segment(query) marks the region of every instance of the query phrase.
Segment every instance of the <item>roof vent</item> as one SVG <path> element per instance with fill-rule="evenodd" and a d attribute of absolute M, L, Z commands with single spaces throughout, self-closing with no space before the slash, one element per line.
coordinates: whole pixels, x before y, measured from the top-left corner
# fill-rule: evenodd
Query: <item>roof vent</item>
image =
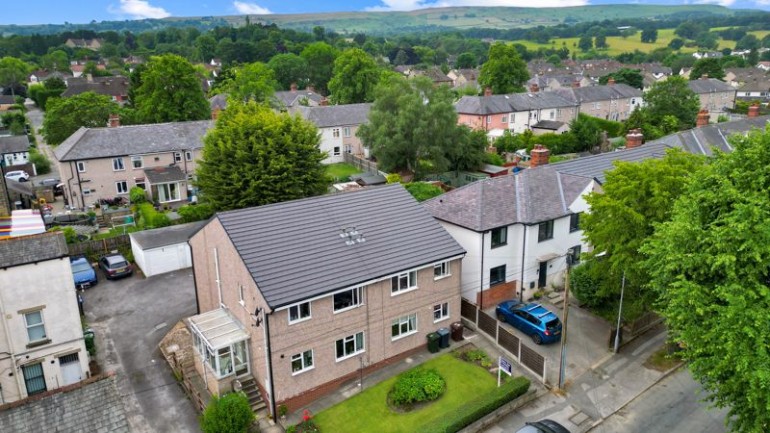
<path fill-rule="evenodd" d="M 353 245 L 357 243 L 364 243 L 365 241 L 363 234 L 358 231 L 353 225 L 349 227 L 343 228 L 341 230 L 340 237 L 345 240 L 346 245 Z"/>

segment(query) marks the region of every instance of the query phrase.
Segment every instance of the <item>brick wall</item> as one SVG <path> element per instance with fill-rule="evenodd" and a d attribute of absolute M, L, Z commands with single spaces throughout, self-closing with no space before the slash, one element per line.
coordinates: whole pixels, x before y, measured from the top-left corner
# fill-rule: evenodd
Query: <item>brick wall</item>
<path fill-rule="evenodd" d="M 484 309 L 496 306 L 500 302 L 509 299 L 513 299 L 517 298 L 517 294 L 516 290 L 517 286 L 517 281 L 498 284 L 488 289 L 483 291 L 483 296 L 479 293 L 476 294 L 476 304 L 481 306 L 482 309 Z"/>

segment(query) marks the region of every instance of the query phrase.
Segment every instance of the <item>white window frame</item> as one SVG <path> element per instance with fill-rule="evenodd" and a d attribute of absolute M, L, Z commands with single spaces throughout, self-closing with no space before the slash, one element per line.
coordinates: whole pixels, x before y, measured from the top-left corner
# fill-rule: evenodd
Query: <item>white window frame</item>
<path fill-rule="evenodd" d="M 335 342 L 335 356 L 336 362 L 340 362 L 365 352 L 365 335 L 364 330 L 337 340 Z M 349 353 L 346 352 L 342 357 L 339 357 L 337 351 L 337 343 L 342 342 L 344 352 L 345 345 L 348 341 L 352 341 L 354 345 L 354 349 L 353 352 Z M 356 349 L 356 337 L 360 334 L 361 336 L 361 347 Z"/>
<path fill-rule="evenodd" d="M 86 170 L 85 162 L 83 161 L 77 161 L 76 163 L 76 167 L 78 172 L 81 173 L 85 172 Z"/>
<path fill-rule="evenodd" d="M 433 323 L 437 323 L 446 320 L 450 319 L 449 306 L 448 301 L 443 303 L 437 304 L 433 306 Z M 438 313 L 438 318 L 436 317 Z"/>
<path fill-rule="evenodd" d="M 363 286 L 359 286 L 353 288 L 339 291 L 332 294 L 332 301 L 333 313 L 336 314 L 344 312 L 361 306 L 365 304 Z M 352 305 L 338 309 L 335 308 L 334 303 L 334 296 L 342 293 L 349 292 L 354 292 L 354 291 L 358 293 L 352 297 L 357 297 L 357 303 L 353 303 Z"/>
<path fill-rule="evenodd" d="M 173 152 L 173 154 L 174 162 L 177 163 L 182 161 L 182 153 L 180 152 Z"/>
<path fill-rule="evenodd" d="M 122 157 L 117 157 L 112 159 L 112 163 L 113 171 L 124 171 L 125 169 L 125 165 Z"/>
<path fill-rule="evenodd" d="M 501 118 L 501 122 L 504 123 L 508 123 L 508 116 L 506 115 L 502 115 Z"/>
<path fill-rule="evenodd" d="M 134 178 L 135 185 L 140 188 L 146 191 L 146 179 L 144 178 Z"/>
<path fill-rule="evenodd" d="M 313 349 L 310 349 L 297 354 L 292 355 L 290 359 L 290 363 L 292 371 L 292 376 L 297 375 L 308 371 L 314 369 L 314 353 Z M 294 361 L 300 361 L 302 368 L 298 370 L 294 370 Z M 310 365 L 305 365 L 306 360 L 305 355 L 309 352 L 310 354 Z"/>
<path fill-rule="evenodd" d="M 294 324 L 309 320 L 312 318 L 312 314 L 311 301 L 306 301 L 308 302 L 303 302 L 292 305 L 287 309 L 287 316 L 289 325 Z M 307 305 L 307 315 L 302 317 L 302 306 Z M 292 310 L 295 310 L 297 318 L 292 320 Z"/>
<path fill-rule="evenodd" d="M 350 127 L 346 127 L 344 128 L 343 129 L 343 136 L 346 137 L 351 137 L 351 131 Z"/>
<path fill-rule="evenodd" d="M 176 183 L 163 183 L 157 185 L 158 191 L 158 201 L 161 203 L 167 203 L 179 201 L 182 199 L 181 193 L 181 189 L 180 185 L 177 181 Z M 166 200 L 161 199 L 161 194 L 160 192 L 161 188 L 166 188 L 166 192 L 170 192 L 169 185 L 176 185 L 176 190 L 177 198 L 174 199 L 170 194 L 166 194 Z"/>
<path fill-rule="evenodd" d="M 415 284 L 417 283 L 417 272 L 414 270 L 402 273 L 401 273 L 391 277 L 391 296 L 395 296 L 397 295 L 415 290 L 419 287 Z M 406 278 L 406 286 L 402 286 L 402 278 Z M 398 286 L 394 288 L 394 283 L 397 282 Z"/>
<path fill-rule="evenodd" d="M 131 161 L 131 164 L 133 169 L 141 169 L 144 167 L 143 162 L 143 157 L 141 156 L 132 156 L 130 157 Z M 136 162 L 140 163 L 137 167 Z"/>
<path fill-rule="evenodd" d="M 395 341 L 409 336 L 414 334 L 418 332 L 417 316 L 416 313 L 413 313 L 408 315 L 399 317 L 393 320 L 391 324 L 391 341 Z M 397 326 L 397 335 L 393 335 L 393 328 Z M 406 328 L 404 331 L 404 327 Z"/>
<path fill-rule="evenodd" d="M 434 275 L 434 281 L 442 279 L 451 276 L 451 270 L 449 261 L 444 261 L 433 265 Z M 438 274 L 436 273 L 438 270 Z"/>
<path fill-rule="evenodd" d="M 185 160 L 188 161 L 192 161 L 193 159 L 193 152 L 188 150 L 189 151 L 185 151 Z"/>
<path fill-rule="evenodd" d="M 339 138 L 340 136 L 340 129 L 338 128 L 333 128 L 332 131 L 333 138 Z"/>
<path fill-rule="evenodd" d="M 85 196 L 87 196 L 91 194 L 91 190 L 89 188 L 86 188 L 82 189 L 82 194 Z"/>
<path fill-rule="evenodd" d="M 239 299 L 239 303 L 241 306 L 245 306 L 244 292 L 244 288 L 243 285 L 239 285 L 238 287 Z"/>
<path fill-rule="evenodd" d="M 129 193 L 128 185 L 127 181 L 123 180 L 121 181 L 116 181 L 115 183 L 116 187 L 116 191 L 118 195 L 124 195 Z"/>
<path fill-rule="evenodd" d="M 334 146 L 333 149 L 333 156 L 337 156 L 341 155 L 341 150 L 340 146 Z"/>
<path fill-rule="evenodd" d="M 39 310 L 31 311 L 23 314 L 25 326 L 27 333 L 28 340 L 29 344 L 44 341 L 48 338 L 47 333 L 45 327 L 45 322 L 42 309 Z M 30 334 L 30 329 L 42 327 L 43 331 L 43 334 L 41 338 L 33 339 Z M 33 314 L 38 314 L 40 318 L 40 323 L 29 324 L 28 316 Z"/>

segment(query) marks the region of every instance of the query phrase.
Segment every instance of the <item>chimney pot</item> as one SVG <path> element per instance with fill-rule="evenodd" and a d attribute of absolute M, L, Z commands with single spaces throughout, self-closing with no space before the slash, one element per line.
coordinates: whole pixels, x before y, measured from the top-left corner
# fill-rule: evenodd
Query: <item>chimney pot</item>
<path fill-rule="evenodd" d="M 550 151 L 546 147 L 541 144 L 536 144 L 533 149 L 530 153 L 530 167 L 532 168 L 543 165 L 547 165 L 549 160 Z"/>
<path fill-rule="evenodd" d="M 607 83 L 607 85 L 611 86 L 615 84 L 615 79 L 613 77 L 609 77 Z"/>
<path fill-rule="evenodd" d="M 492 91 L 491 87 L 486 87 L 484 90 L 484 96 L 491 96 L 493 94 Z"/>
<path fill-rule="evenodd" d="M 319 105 L 322 106 L 328 106 L 329 104 L 328 98 L 324 97 L 320 100 Z"/>
<path fill-rule="evenodd" d="M 709 124 L 709 114 L 708 110 L 704 109 L 702 109 L 698 112 L 696 120 L 696 127 L 698 127 L 705 126 Z"/>
<path fill-rule="evenodd" d="M 297 90 L 297 84 L 295 83 L 291 83 L 290 86 L 290 91 L 292 92 L 296 92 Z"/>
<path fill-rule="evenodd" d="M 536 83 L 532 83 L 530 86 L 530 92 L 533 93 L 537 93 L 539 90 L 539 85 Z"/>
<path fill-rule="evenodd" d="M 577 79 L 572 82 L 572 86 L 573 88 L 577 88 L 581 87 L 580 80 Z"/>
<path fill-rule="evenodd" d="M 120 127 L 120 116 L 117 114 L 110 114 L 109 117 L 109 122 L 108 124 L 110 128 Z"/>
<path fill-rule="evenodd" d="M 709 76 L 708 74 L 702 74 L 701 79 L 706 80 L 710 77 Z"/>
<path fill-rule="evenodd" d="M 629 130 L 626 136 L 626 148 L 629 149 L 640 147 L 643 143 L 643 135 L 641 129 L 633 129 Z"/>

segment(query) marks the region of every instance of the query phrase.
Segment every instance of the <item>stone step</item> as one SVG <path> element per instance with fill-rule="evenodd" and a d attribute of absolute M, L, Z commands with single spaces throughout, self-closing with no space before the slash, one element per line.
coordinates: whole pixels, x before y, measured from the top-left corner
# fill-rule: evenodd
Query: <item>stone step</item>
<path fill-rule="evenodd" d="M 547 298 L 552 300 L 553 299 L 557 298 L 562 297 L 562 293 L 558 292 L 550 292 L 546 294 Z"/>

